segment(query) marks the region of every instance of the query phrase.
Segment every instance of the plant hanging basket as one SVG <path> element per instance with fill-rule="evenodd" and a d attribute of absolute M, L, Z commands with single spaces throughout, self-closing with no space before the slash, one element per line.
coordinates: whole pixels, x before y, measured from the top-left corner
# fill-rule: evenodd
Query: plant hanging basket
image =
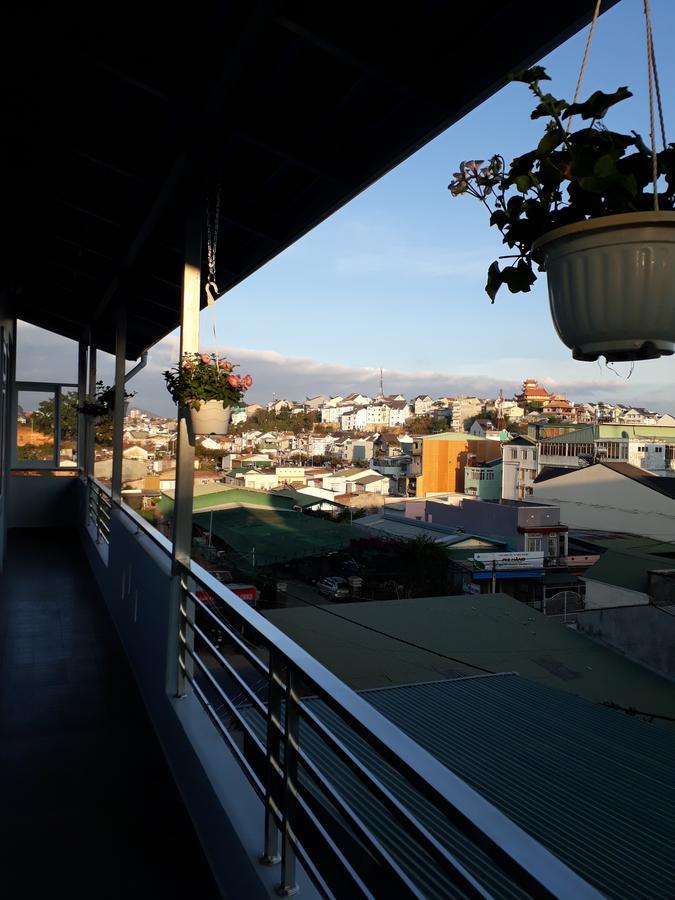
<path fill-rule="evenodd" d="M 594 361 L 603 356 L 610 362 L 650 359 L 673 354 L 675 350 L 675 211 L 653 211 L 607 216 L 555 229 L 539 239 L 533 246 L 544 250 L 544 268 L 547 274 L 551 313 L 558 335 L 577 360 Z"/>
<path fill-rule="evenodd" d="M 192 423 L 192 428 L 195 435 L 223 435 L 227 433 L 233 408 L 224 406 L 223 402 L 219 400 L 210 400 L 201 403 L 199 411 L 188 407 L 188 413 Z"/>

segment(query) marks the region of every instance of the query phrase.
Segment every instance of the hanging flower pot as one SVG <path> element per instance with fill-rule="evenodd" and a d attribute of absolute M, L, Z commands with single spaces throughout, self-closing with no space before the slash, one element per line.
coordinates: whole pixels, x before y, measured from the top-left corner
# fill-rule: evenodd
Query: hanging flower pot
<path fill-rule="evenodd" d="M 555 229 L 533 243 L 533 250 L 543 251 L 542 268 L 546 271 L 552 319 L 558 335 L 578 360 L 595 361 L 601 354 L 609 361 L 648 359 L 675 353 L 675 212 L 659 211 L 608 216 Z"/>
<path fill-rule="evenodd" d="M 233 407 L 241 404 L 244 394 L 252 384 L 251 375 L 239 376 L 233 373 L 234 365 L 227 360 L 214 354 L 185 353 L 179 364 L 163 373 L 170 394 L 179 407 L 186 409 L 191 420 L 193 433 L 197 435 L 213 434 L 218 435 L 226 435 L 228 429 Z"/>
<path fill-rule="evenodd" d="M 188 406 L 188 413 L 191 420 L 193 433 L 197 435 L 223 435 L 227 434 L 233 408 L 224 406 L 222 401 L 216 400 L 209 400 L 202 403 L 198 409 Z"/>
<path fill-rule="evenodd" d="M 467 194 L 480 200 L 490 211 L 490 224 L 498 227 L 508 251 L 489 267 L 486 290 L 492 301 L 503 284 L 513 293 L 530 291 L 538 271 L 546 271 L 552 319 L 558 334 L 577 360 L 592 361 L 603 355 L 610 361 L 650 359 L 675 353 L 675 145 L 663 141 L 664 149 L 658 153 L 646 146 L 638 133 L 622 134 L 609 130 L 602 122 L 610 107 L 632 96 L 626 87 L 619 87 L 612 95 L 597 90 L 587 101 L 570 104 L 543 91 L 539 83 L 549 79 L 542 67 L 536 66 L 513 75 L 512 80 L 525 82 L 539 102 L 530 117 L 548 119 L 544 134 L 535 149 L 513 160 L 508 168 L 502 156 L 462 162 L 449 187 L 453 196 Z M 585 121 L 575 132 L 570 127 L 574 116 Z M 657 138 L 652 131 L 652 148 Z"/>

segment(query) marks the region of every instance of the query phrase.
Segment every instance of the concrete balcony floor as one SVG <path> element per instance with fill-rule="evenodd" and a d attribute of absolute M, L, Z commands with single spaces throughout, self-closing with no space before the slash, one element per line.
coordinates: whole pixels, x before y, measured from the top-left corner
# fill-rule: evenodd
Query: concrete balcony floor
<path fill-rule="evenodd" d="M 18 529 L 10 533 L 6 572 L 0 579 L 0 796 L 2 800 L 0 864 L 3 896 L 31 898 L 91 897 L 102 898 L 194 897 L 213 898 L 220 896 L 147 716 L 116 635 L 74 532 Z"/>

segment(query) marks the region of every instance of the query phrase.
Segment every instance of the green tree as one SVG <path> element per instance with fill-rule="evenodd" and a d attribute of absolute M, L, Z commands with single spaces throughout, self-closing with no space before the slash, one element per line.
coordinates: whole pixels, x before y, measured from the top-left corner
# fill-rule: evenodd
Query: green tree
<path fill-rule="evenodd" d="M 74 439 L 77 434 L 77 392 L 69 392 L 61 397 L 61 438 L 67 440 Z M 54 397 L 41 402 L 32 416 L 33 429 L 44 434 L 53 434 L 55 419 L 55 402 Z"/>

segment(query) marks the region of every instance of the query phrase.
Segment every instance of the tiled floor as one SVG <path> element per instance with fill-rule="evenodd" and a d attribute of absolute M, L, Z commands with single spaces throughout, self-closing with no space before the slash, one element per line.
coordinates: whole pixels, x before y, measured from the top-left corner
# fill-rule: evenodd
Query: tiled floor
<path fill-rule="evenodd" d="M 74 533 L 22 530 L 10 532 L 7 571 L 0 581 L 0 895 L 11 900 L 89 897 L 93 900 L 126 900 L 179 897 L 187 900 L 218 897 L 207 864 L 147 718 L 107 613 Z"/>

